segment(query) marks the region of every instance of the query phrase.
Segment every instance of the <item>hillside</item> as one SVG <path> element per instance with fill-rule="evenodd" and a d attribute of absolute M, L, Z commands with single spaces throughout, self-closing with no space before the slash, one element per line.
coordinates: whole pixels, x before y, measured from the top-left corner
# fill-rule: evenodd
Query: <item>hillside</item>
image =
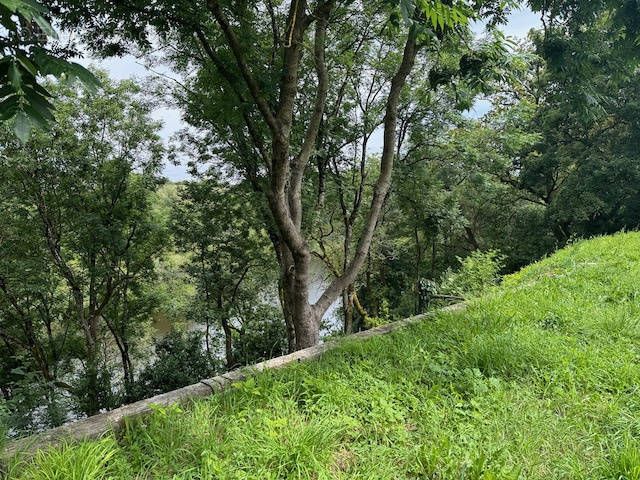
<path fill-rule="evenodd" d="M 577 243 L 505 279 L 503 284 L 461 312 L 437 314 L 434 318 L 387 336 L 361 341 L 346 341 L 320 360 L 262 374 L 222 394 L 195 402 L 187 408 L 162 410 L 128 426 L 118 436 L 40 453 L 32 464 L 14 459 L 7 477 L 19 479 L 329 479 L 463 479 L 640 478 L 640 233 L 627 233 Z"/>

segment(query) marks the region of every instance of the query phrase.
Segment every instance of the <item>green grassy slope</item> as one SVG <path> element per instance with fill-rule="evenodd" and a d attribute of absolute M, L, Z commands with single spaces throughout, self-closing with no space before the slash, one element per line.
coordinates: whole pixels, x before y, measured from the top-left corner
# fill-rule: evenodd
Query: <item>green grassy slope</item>
<path fill-rule="evenodd" d="M 33 464 L 13 465 L 14 478 L 232 479 L 327 478 L 362 479 L 444 479 L 575 478 L 640 479 L 640 233 L 630 233 L 578 243 L 505 279 L 504 284 L 462 312 L 446 314 L 390 335 L 365 341 L 348 341 L 318 361 L 262 374 L 221 395 L 198 401 L 186 409 L 161 411 L 129 427 L 116 438 L 41 453 Z M 82 476 L 81 468 L 94 473 Z"/>

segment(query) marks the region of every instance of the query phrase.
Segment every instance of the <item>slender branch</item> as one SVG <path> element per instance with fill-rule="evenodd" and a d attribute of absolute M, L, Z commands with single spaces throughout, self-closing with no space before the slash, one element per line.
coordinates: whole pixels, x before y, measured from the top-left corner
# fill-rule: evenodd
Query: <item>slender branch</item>
<path fill-rule="evenodd" d="M 314 44 L 314 56 L 315 66 L 318 83 L 312 116 L 300 152 L 292 165 L 289 195 L 289 200 L 292 219 L 297 228 L 300 229 L 302 218 L 302 203 L 301 188 L 304 171 L 307 165 L 317 138 L 325 107 L 328 90 L 328 72 L 325 59 L 325 41 L 327 24 L 330 13 L 336 1 L 332 0 L 325 3 L 323 8 L 318 14 L 316 25 Z"/>
<path fill-rule="evenodd" d="M 238 290 L 241 284 L 252 266 L 252 264 L 247 264 L 242 273 L 240 277 L 234 286 L 231 299 L 231 304 L 234 304 L 237 296 Z"/>
<path fill-rule="evenodd" d="M 201 29 L 196 28 L 195 33 L 205 52 L 212 62 L 219 73 L 223 76 L 238 99 L 241 106 L 242 116 L 250 136 L 260 155 L 269 169 L 270 163 L 269 156 L 262 140 L 246 108 L 247 102 L 239 88 L 232 73 L 228 70 L 220 60 L 211 46 Z"/>
<path fill-rule="evenodd" d="M 384 201 L 390 186 L 395 150 L 397 116 L 400 94 L 413 67 L 418 49 L 416 41 L 416 32 L 413 27 L 409 33 L 405 46 L 401 63 L 392 80 L 388 96 L 384 122 L 384 138 L 383 149 L 381 157 L 380 174 L 376 183 L 368 215 L 353 258 L 343 275 L 332 282 L 313 307 L 315 311 L 317 318 L 321 318 L 331 304 L 345 288 L 354 281 L 367 255 Z"/>
<path fill-rule="evenodd" d="M 243 48 L 238 39 L 220 5 L 219 0 L 208 0 L 207 5 L 213 14 L 221 28 L 234 55 L 237 64 L 251 94 L 267 124 L 274 135 L 279 135 L 280 129 L 272 110 L 262 92 L 245 59 Z"/>

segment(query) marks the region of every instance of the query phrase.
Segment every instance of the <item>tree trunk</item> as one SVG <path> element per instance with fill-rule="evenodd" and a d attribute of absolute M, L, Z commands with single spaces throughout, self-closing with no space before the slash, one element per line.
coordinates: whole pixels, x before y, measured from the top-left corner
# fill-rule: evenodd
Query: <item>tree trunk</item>
<path fill-rule="evenodd" d="M 471 227 L 467 226 L 465 226 L 465 230 L 467 237 L 468 242 L 470 243 L 474 251 L 475 250 L 479 250 L 480 246 L 474 233 Z"/>
<path fill-rule="evenodd" d="M 233 345 L 232 330 L 229 321 L 229 319 L 223 309 L 224 304 L 222 291 L 218 291 L 216 297 L 218 315 L 220 315 L 220 319 L 225 338 L 225 353 L 226 365 L 228 369 L 233 368 L 235 361 L 233 357 Z"/>
<path fill-rule="evenodd" d="M 235 360 L 233 354 L 233 345 L 232 330 L 230 326 L 228 318 L 227 319 L 224 315 L 221 319 L 222 327 L 224 332 L 225 338 L 225 353 L 226 365 L 227 369 L 232 369 L 235 364 Z"/>
<path fill-rule="evenodd" d="M 242 46 L 219 0 L 208 0 L 207 6 L 214 15 L 235 58 L 237 66 L 255 105 L 269 128 L 271 136 L 271 154 L 269 169 L 269 187 L 265 193 L 282 244 L 286 246 L 279 256 L 283 288 L 283 298 L 295 331 L 295 349 L 310 347 L 318 343 L 320 320 L 330 306 L 355 279 L 365 260 L 383 204 L 389 189 L 395 152 L 397 113 L 401 91 L 413 66 L 417 51 L 417 29 L 411 28 L 404 49 L 401 63 L 391 81 L 384 119 L 384 138 L 378 179 L 375 183 L 373 196 L 365 223 L 353 258 L 341 277 L 335 279 L 312 307 L 309 302 L 309 271 L 311 252 L 302 231 L 302 187 L 304 171 L 312 154 L 324 112 L 328 88 L 328 72 L 324 57 L 326 28 L 330 14 L 335 6 L 335 0 L 327 0 L 318 4 L 311 14 L 307 14 L 308 4 L 306 0 L 291 2 L 287 22 L 290 28 L 287 44 L 283 48 L 281 77 L 277 104 L 274 111 L 252 72 Z M 293 158 L 290 151 L 290 138 L 298 89 L 298 72 L 303 52 L 304 31 L 314 22 L 316 26 L 313 50 L 318 84 L 313 109 L 299 153 Z M 214 52 L 210 52 L 215 65 L 219 65 Z"/>
<path fill-rule="evenodd" d="M 286 329 L 287 334 L 288 346 L 288 353 L 295 351 L 295 328 L 293 324 L 293 318 L 287 303 L 285 299 L 284 286 L 284 280 L 282 276 L 278 280 L 279 286 L 278 284 L 279 299 L 282 311 Z"/>
<path fill-rule="evenodd" d="M 413 67 L 418 50 L 416 42 L 418 32 L 412 27 L 409 33 L 405 46 L 401 63 L 392 79 L 387 101 L 384 120 L 383 145 L 380 163 L 380 173 L 374 187 L 373 196 L 366 219 L 351 262 L 341 277 L 334 279 L 314 306 L 314 310 L 318 316 L 322 316 L 332 303 L 348 285 L 354 282 L 362 266 L 366 259 L 385 199 L 389 191 L 395 154 L 397 115 L 400 95 L 407 78 Z"/>
<path fill-rule="evenodd" d="M 295 351 L 296 347 L 296 334 L 294 322 L 294 315 L 292 305 L 294 282 L 294 271 L 295 267 L 291 253 L 282 240 L 278 238 L 277 243 L 273 242 L 276 248 L 278 261 L 280 265 L 279 292 L 279 297 L 287 331 L 289 353 Z"/>
<path fill-rule="evenodd" d="M 315 311 L 309 302 L 310 271 L 310 262 L 311 258 L 310 253 L 306 252 L 295 257 L 295 273 L 293 293 L 293 298 L 294 314 L 293 321 L 296 334 L 296 349 L 298 350 L 316 345 L 319 341 L 319 328 L 322 316 Z"/>
<path fill-rule="evenodd" d="M 353 333 L 353 296 L 352 298 L 353 285 L 351 285 L 342 292 L 342 299 L 344 314 L 344 333 L 347 335 Z"/>
<path fill-rule="evenodd" d="M 205 297 L 205 301 L 207 309 L 205 316 L 206 327 L 205 328 L 205 344 L 207 355 L 210 359 L 211 355 L 210 344 L 210 319 L 209 315 L 211 311 L 210 293 L 205 264 L 204 254 L 206 250 L 206 246 L 201 244 L 199 248 L 200 248 L 200 264 L 202 280 L 204 288 Z"/>
<path fill-rule="evenodd" d="M 321 317 L 317 318 L 315 313 L 309 302 L 310 272 L 309 274 L 311 256 L 308 251 L 294 257 L 287 246 L 282 241 L 279 245 L 280 254 L 278 256 L 281 268 L 281 289 L 283 310 L 287 323 L 290 349 L 294 351 L 317 344 L 319 340 L 319 328 Z"/>

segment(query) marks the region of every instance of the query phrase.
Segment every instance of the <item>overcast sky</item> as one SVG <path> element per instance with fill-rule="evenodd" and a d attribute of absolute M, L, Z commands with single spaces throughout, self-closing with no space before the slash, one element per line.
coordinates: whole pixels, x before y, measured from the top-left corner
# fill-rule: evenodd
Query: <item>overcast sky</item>
<path fill-rule="evenodd" d="M 134 77 L 140 79 L 153 75 L 133 57 L 128 57 L 99 60 L 88 58 L 80 62 L 86 65 L 93 65 L 108 72 L 111 78 L 118 80 Z M 524 38 L 531 28 L 536 28 L 541 25 L 540 17 L 526 8 L 512 13 L 509 17 L 508 23 L 503 27 L 503 31 L 509 36 Z M 160 107 L 154 111 L 154 118 L 162 120 L 163 124 L 161 135 L 167 141 L 172 134 L 183 126 L 180 111 L 172 108 Z M 176 181 L 184 180 L 189 178 L 185 164 L 176 166 L 167 163 L 164 169 L 164 175 L 171 180 Z M 469 114 L 472 116 L 479 117 L 488 111 L 491 107 L 490 103 L 484 100 L 479 100 Z M 475 25 L 474 30 L 479 32 L 483 30 L 483 25 Z"/>

